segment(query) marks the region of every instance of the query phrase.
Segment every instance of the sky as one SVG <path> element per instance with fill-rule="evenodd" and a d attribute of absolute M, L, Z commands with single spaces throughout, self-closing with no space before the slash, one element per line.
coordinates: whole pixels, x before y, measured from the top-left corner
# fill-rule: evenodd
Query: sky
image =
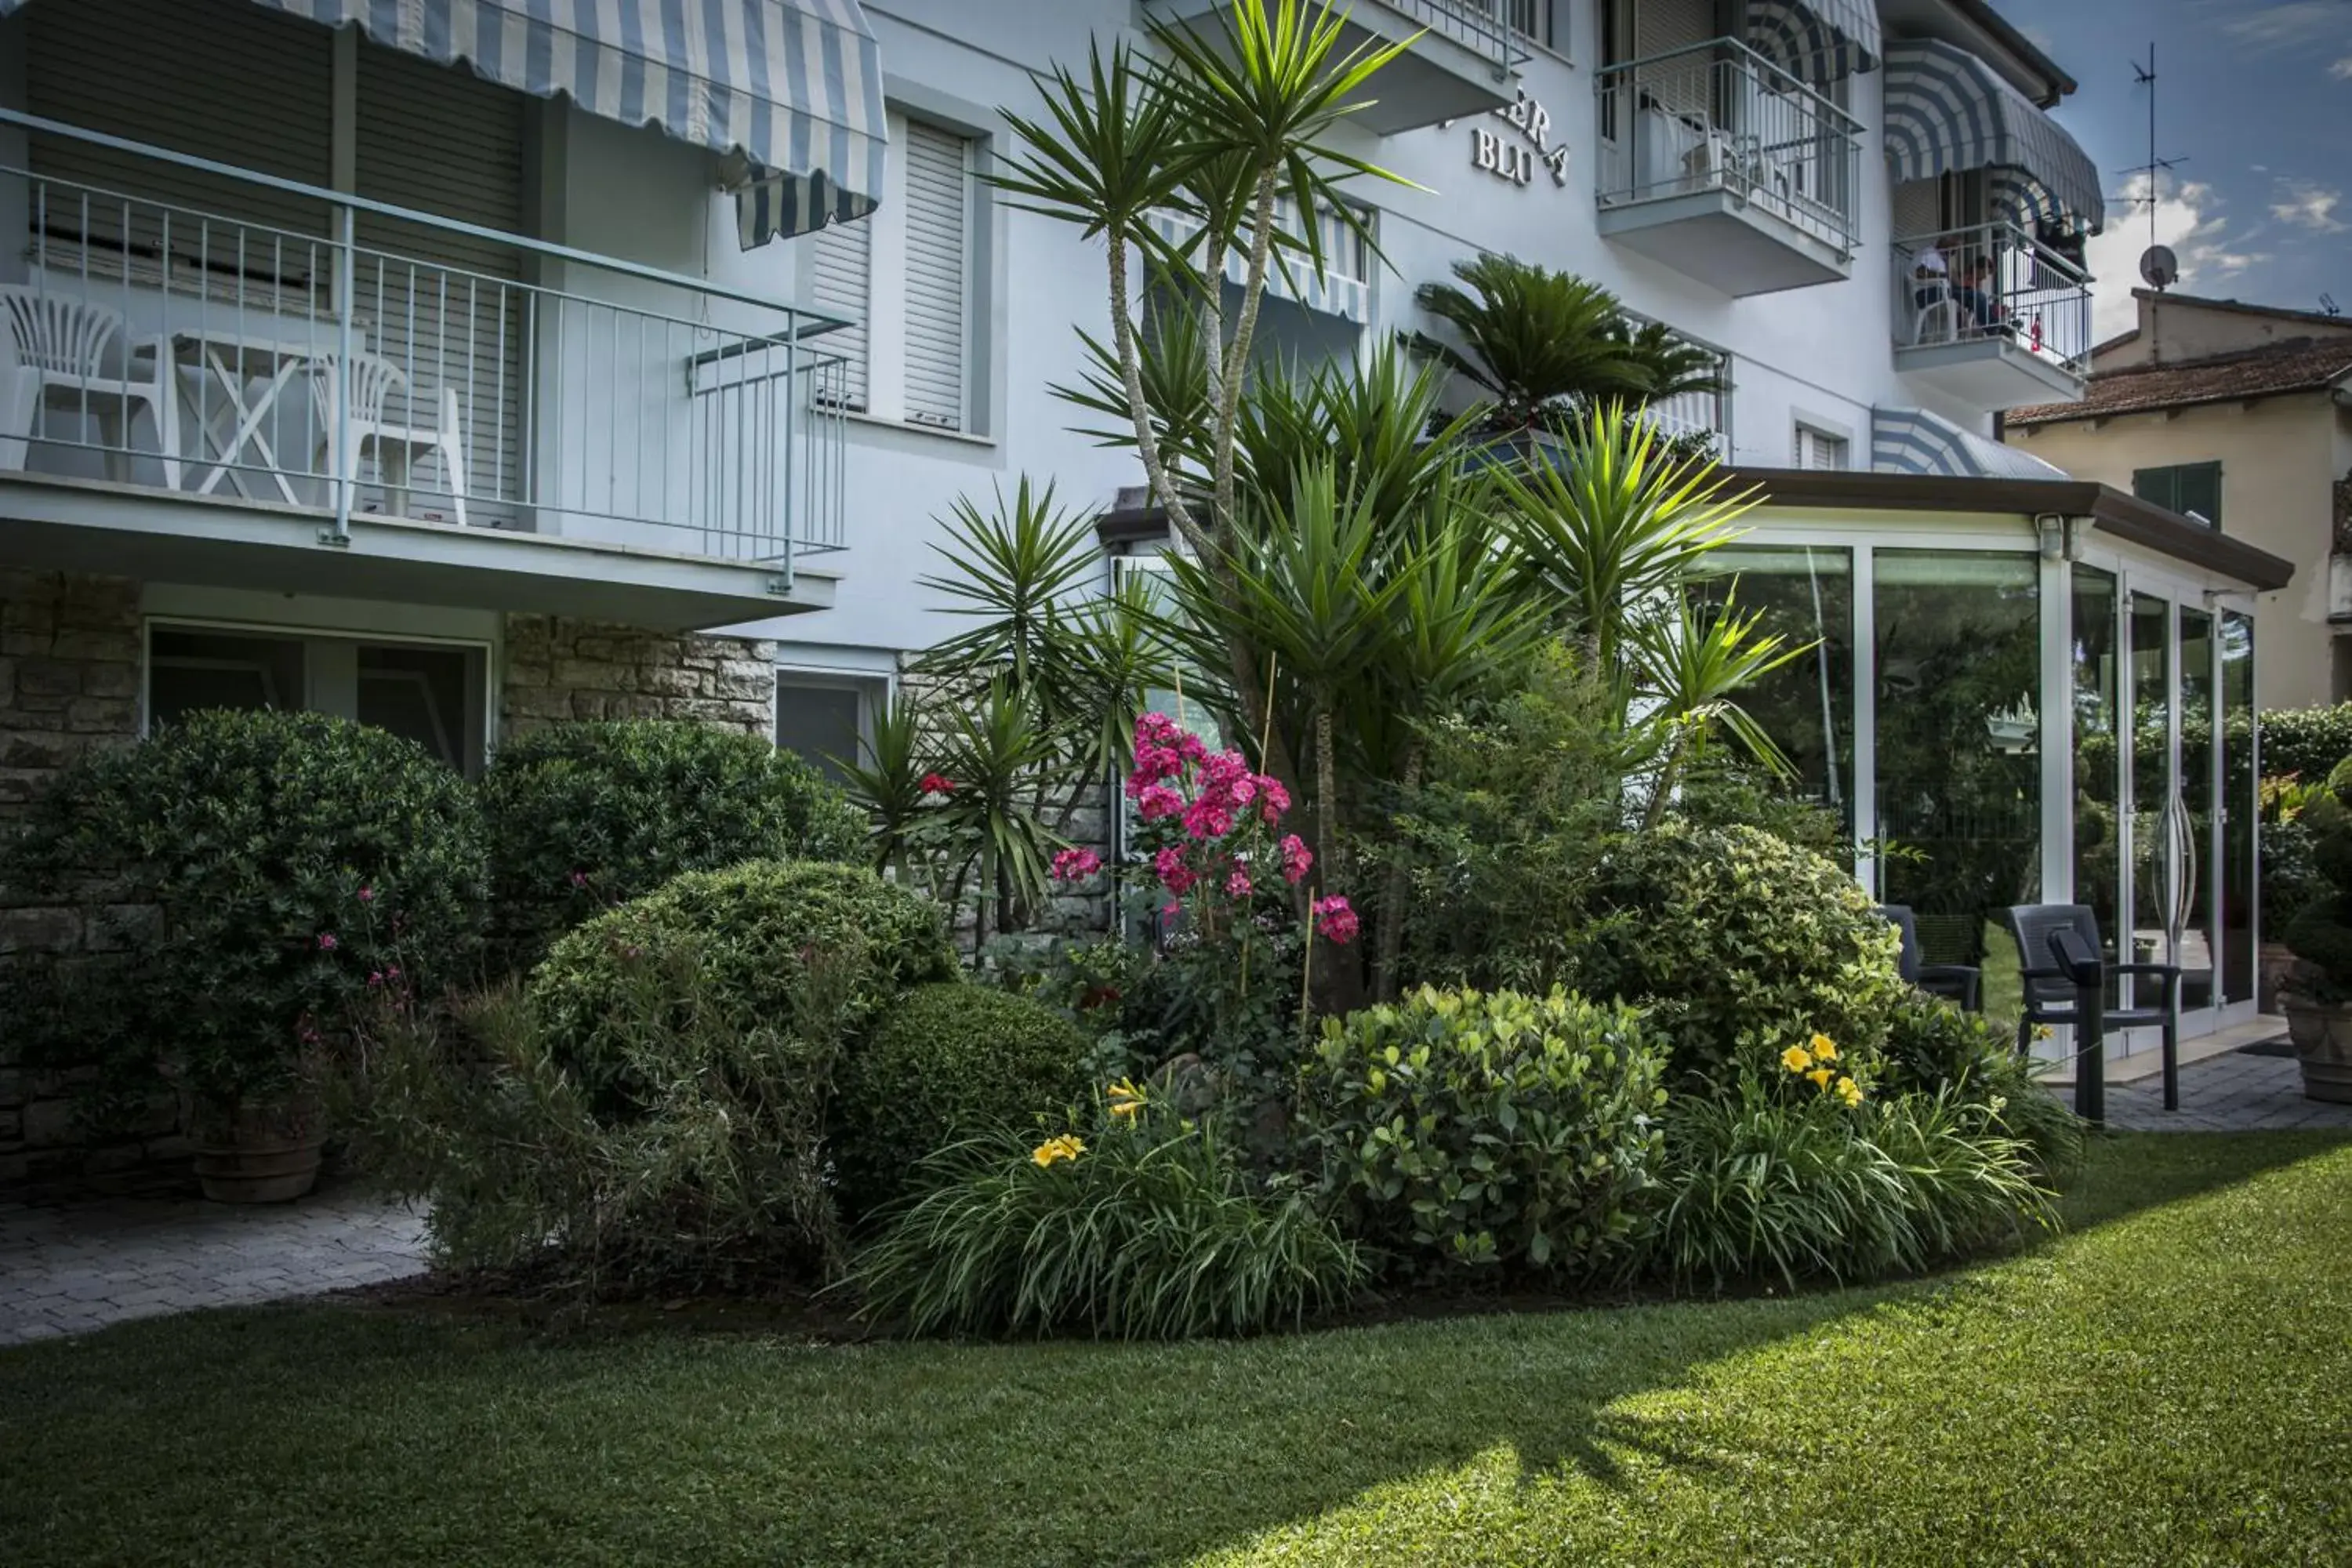
<path fill-rule="evenodd" d="M 2156 47 L 2158 156 L 2186 160 L 2156 180 L 2155 235 L 2181 258 L 2180 292 L 2311 310 L 2330 292 L 2352 318 L 2352 0 L 1994 0 L 1997 7 L 2081 84 L 2053 112 L 2101 168 L 2111 200 L 2105 231 L 2089 244 L 2088 260 L 2097 279 L 2096 327 L 2101 340 L 2133 325 L 2131 292 L 2149 235 L 2147 176 L 2130 171 L 2148 163 L 2148 89 L 2135 83 L 2133 63 Z"/>

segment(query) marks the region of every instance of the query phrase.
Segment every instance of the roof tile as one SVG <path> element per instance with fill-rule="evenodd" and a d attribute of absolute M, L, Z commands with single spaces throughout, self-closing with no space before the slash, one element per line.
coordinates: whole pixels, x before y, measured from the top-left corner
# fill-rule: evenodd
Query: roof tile
<path fill-rule="evenodd" d="M 2329 338 L 2298 337 L 2249 350 L 2185 361 L 2130 367 L 2092 374 L 2082 402 L 2022 407 L 2009 411 L 2004 422 L 2011 426 L 2057 423 L 2325 389 L 2352 373 L 2352 337 Z"/>

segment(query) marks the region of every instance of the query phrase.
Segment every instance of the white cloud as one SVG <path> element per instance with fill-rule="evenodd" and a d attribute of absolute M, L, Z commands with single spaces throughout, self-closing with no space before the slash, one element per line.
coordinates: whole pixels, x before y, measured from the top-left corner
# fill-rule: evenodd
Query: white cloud
<path fill-rule="evenodd" d="M 2275 183 L 2274 198 L 2270 209 L 2274 219 L 2319 233 L 2339 233 L 2350 226 L 2332 215 L 2342 200 L 2342 192 L 2326 188 L 2308 181 L 2283 179 Z"/>
<path fill-rule="evenodd" d="M 2330 77 L 2338 80 L 2352 80 L 2352 55 L 2348 55 L 2332 62 L 2327 68 Z"/>
<path fill-rule="evenodd" d="M 2340 0 L 2284 0 L 2280 3 L 2243 10 L 2223 26 L 2229 34 L 2256 47 L 2264 49 L 2290 47 L 2328 37 L 2342 37 L 2347 27 L 2347 11 Z"/>
<path fill-rule="evenodd" d="M 2210 289 L 2269 258 L 2268 254 L 2246 248 L 2260 229 L 2232 237 L 2211 185 L 2168 177 L 2157 190 L 2153 241 L 2173 248 L 2182 269 L 2175 288 L 2187 290 Z M 2105 231 L 2089 241 L 2085 259 L 2095 279 L 2094 323 L 2095 340 L 2102 341 L 2134 327 L 2137 315 L 2130 290 L 2141 285 L 2138 258 L 2152 241 L 2148 208 L 2149 176 L 2143 172 L 2128 178 L 2122 198 L 2111 205 Z"/>

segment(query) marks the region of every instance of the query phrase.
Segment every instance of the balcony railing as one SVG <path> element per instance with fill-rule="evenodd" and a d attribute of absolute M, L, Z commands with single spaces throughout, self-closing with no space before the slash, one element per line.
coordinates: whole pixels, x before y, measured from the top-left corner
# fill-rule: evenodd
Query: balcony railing
<path fill-rule="evenodd" d="M 1601 133 L 1598 197 L 1604 207 L 1714 192 L 1726 193 L 1846 252 L 1855 245 L 1860 184 L 1861 126 L 1850 114 L 1743 43 L 1726 37 L 1604 69 L 1596 75 Z"/>
<path fill-rule="evenodd" d="M 1323 259 L 1319 269 L 1304 251 L 1289 249 L 1269 258 L 1265 289 L 1269 297 L 1290 300 L 1307 309 L 1361 324 L 1370 321 L 1375 252 L 1363 233 L 1336 212 L 1319 214 L 1318 237 Z M 1173 208 L 1154 208 L 1147 215 L 1152 230 L 1200 269 L 1207 265 L 1204 229 L 1200 220 Z M 1240 286 L 1247 281 L 1250 228 L 1245 228 L 1223 258 L 1225 281 Z M 1276 197 L 1274 226 L 1277 233 L 1295 237 L 1302 235 L 1294 201 L 1286 195 Z"/>
<path fill-rule="evenodd" d="M 105 479 L 170 490 L 317 509 L 344 538 L 354 516 L 405 516 L 790 567 L 793 556 L 845 543 L 844 365 L 822 340 L 842 322 L 676 274 L 433 216 L 0 110 L 0 124 L 30 132 L 31 159 L 0 163 L 0 213 L 24 214 L 23 239 L 0 247 L 0 469 Z M 46 174 L 42 151 L 68 142 L 137 155 L 140 185 L 165 189 L 200 173 L 208 189 L 251 193 L 278 225 Z M 320 216 L 318 228 L 279 226 L 306 205 Z M 423 258 L 418 253 L 465 255 L 467 267 Z"/>
<path fill-rule="evenodd" d="M 1378 0 L 1406 15 L 1416 26 L 1446 37 L 1493 61 L 1498 71 L 1507 71 L 1528 57 L 1522 39 L 1537 36 L 1536 19 L 1543 7 L 1533 0 Z"/>
<path fill-rule="evenodd" d="M 2075 263 L 2048 248 L 2015 224 L 1997 223 L 1938 234 L 1897 238 L 1891 247 L 1897 349 L 1927 348 L 1963 342 L 1991 343 L 2032 356 L 2077 378 L 2086 372 L 2093 334 L 2090 280 Z"/>

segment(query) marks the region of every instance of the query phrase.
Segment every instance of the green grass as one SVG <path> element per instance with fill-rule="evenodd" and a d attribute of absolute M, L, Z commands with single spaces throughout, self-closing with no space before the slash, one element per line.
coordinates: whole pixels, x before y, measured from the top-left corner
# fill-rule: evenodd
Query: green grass
<path fill-rule="evenodd" d="M 2167 1137 L 2105 1142 L 2067 1205 L 2079 1229 L 2031 1253 L 1927 1282 L 1791 1298 L 1411 1322 L 1242 1343 L 835 1346 L 657 1330 L 554 1336 L 508 1324 L 346 1307 L 211 1313 L 0 1353 L 0 1563 L 1803 1563 L 2306 1564 L 2352 1562 L 2352 1145 L 2320 1136 Z"/>

